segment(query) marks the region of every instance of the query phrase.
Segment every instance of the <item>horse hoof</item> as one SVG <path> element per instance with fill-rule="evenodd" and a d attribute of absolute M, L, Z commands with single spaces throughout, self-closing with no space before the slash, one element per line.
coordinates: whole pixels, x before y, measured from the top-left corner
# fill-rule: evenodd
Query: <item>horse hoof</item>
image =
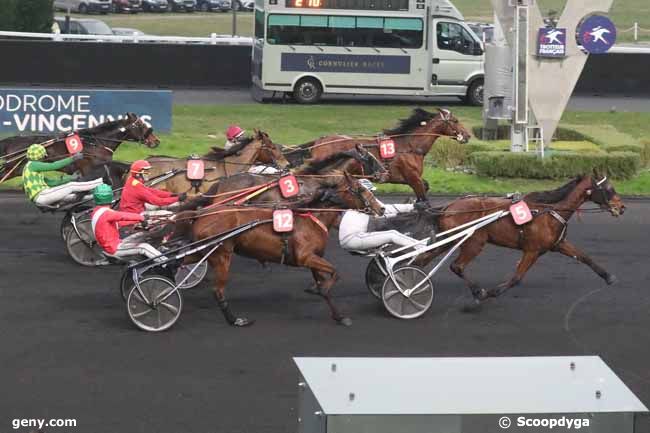
<path fill-rule="evenodd" d="M 253 325 L 255 321 L 244 318 L 238 318 L 230 325 L 237 327 L 247 327 Z"/>
<path fill-rule="evenodd" d="M 464 305 L 461 310 L 462 312 L 467 313 L 472 313 L 477 312 L 481 309 L 482 305 L 482 301 L 476 298 L 473 298 L 472 300 L 464 304 Z"/>
<path fill-rule="evenodd" d="M 608 285 L 612 285 L 617 283 L 618 282 L 618 278 L 614 275 L 610 274 L 606 277 L 606 282 Z"/>
<path fill-rule="evenodd" d="M 349 318 L 348 317 L 344 317 L 338 321 L 338 323 L 344 326 L 348 327 L 352 325 L 352 320 Z"/>

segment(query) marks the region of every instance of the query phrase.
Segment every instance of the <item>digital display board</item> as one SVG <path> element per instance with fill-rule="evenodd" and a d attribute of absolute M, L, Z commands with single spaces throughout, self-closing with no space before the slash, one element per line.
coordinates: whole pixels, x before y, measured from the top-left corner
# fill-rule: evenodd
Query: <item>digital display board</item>
<path fill-rule="evenodd" d="M 407 11 L 409 7 L 409 0 L 286 0 L 285 7 L 290 8 L 317 9 L 338 9 L 361 10 L 398 11 Z"/>

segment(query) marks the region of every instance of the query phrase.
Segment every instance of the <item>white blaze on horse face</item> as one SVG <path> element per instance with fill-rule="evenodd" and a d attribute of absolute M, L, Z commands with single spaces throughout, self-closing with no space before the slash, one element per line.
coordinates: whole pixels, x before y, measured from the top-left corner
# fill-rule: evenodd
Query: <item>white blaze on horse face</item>
<path fill-rule="evenodd" d="M 425 121 L 421 121 L 420 124 L 420 126 L 426 126 L 427 124 L 427 122 Z"/>

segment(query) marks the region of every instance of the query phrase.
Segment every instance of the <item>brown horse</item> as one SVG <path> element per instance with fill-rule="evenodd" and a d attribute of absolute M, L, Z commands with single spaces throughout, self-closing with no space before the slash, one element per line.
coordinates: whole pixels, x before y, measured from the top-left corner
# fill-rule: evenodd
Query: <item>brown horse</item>
<path fill-rule="evenodd" d="M 523 197 L 534 217 L 532 221 L 521 226 L 516 225 L 512 217 L 506 216 L 479 230 L 460 247 L 460 253 L 450 267 L 452 271 L 466 282 L 472 292 L 473 298 L 472 306 L 478 306 L 482 301 L 492 297 L 496 298 L 520 282 L 531 267 L 542 255 L 549 251 L 557 252 L 577 260 L 587 265 L 610 285 L 617 281 L 616 277 L 605 270 L 566 239 L 568 222 L 574 213 L 587 201 L 597 203 L 601 210 L 606 210 L 616 217 L 624 213 L 625 207 L 608 179 L 594 171 L 593 175 L 580 176 L 556 190 L 530 193 Z M 465 270 L 466 266 L 481 253 L 486 243 L 523 251 L 523 255 L 518 264 L 514 275 L 506 282 L 494 289 L 486 290 L 467 277 Z M 500 210 L 506 210 L 513 204 L 511 199 L 501 198 L 467 197 L 456 200 L 444 208 L 438 217 L 437 226 L 440 231 L 445 231 Z M 431 254 L 420 257 L 419 263 L 423 264 L 442 251 L 435 251 Z"/>
<path fill-rule="evenodd" d="M 399 125 L 393 129 L 384 130 L 382 135 L 375 137 L 353 137 L 341 135 L 326 136 L 294 148 L 285 149 L 284 153 L 293 165 L 307 158 L 317 161 L 326 158 L 334 153 L 349 150 L 359 143 L 370 150 L 376 157 L 380 157 L 378 140 L 382 138 L 389 138 L 393 140 L 395 148 L 395 157 L 385 161 L 390 172 L 389 183 L 408 184 L 414 191 L 419 201 L 425 201 L 428 187 L 422 178 L 424 159 L 437 139 L 441 137 L 450 137 L 464 144 L 472 137 L 468 131 L 450 111 L 441 109 L 436 113 L 431 113 L 421 109 L 415 109 L 409 118 L 401 120 Z M 355 172 L 351 174 L 362 174 Z"/>
<path fill-rule="evenodd" d="M 63 171 L 70 173 L 79 170 L 84 176 L 89 174 L 94 166 L 106 162 L 111 161 L 114 153 L 123 141 L 132 141 L 140 143 L 150 148 L 158 147 L 160 141 L 153 133 L 153 129 L 146 124 L 143 120 L 133 113 L 127 113 L 124 118 L 103 123 L 95 127 L 75 131 L 82 140 L 84 147 L 83 152 L 84 158 L 67 167 Z M 9 137 L 0 141 L 0 179 L 9 179 L 20 176 L 26 160 L 25 156 L 27 148 L 33 143 L 46 143 L 47 155 L 47 160 L 53 160 L 68 156 L 65 140 L 67 134 L 59 134 L 55 135 L 29 135 Z"/>
<path fill-rule="evenodd" d="M 228 323 L 234 326 L 248 326 L 254 322 L 242 317 L 235 317 L 225 296 L 225 287 L 229 277 L 229 271 L 233 253 L 257 259 L 262 262 L 271 262 L 310 269 L 315 280 L 319 295 L 328 303 L 333 320 L 345 325 L 351 325 L 351 320 L 341 315 L 331 300 L 331 289 L 337 278 L 336 268 L 323 257 L 328 240 L 328 231 L 340 218 L 339 212 L 327 212 L 333 206 L 342 208 L 365 209 L 379 214 L 383 213 L 383 208 L 370 192 L 362 186 L 351 176 L 346 173 L 342 176 L 320 178 L 321 188 L 302 204 L 319 210 L 297 212 L 292 233 L 283 234 L 275 232 L 271 223 L 273 212 L 271 208 L 237 206 L 206 209 L 198 213 L 186 212 L 177 215 L 178 225 L 182 225 L 181 220 L 193 216 L 200 216 L 191 227 L 193 240 L 204 239 L 256 220 L 267 220 L 268 224 L 261 225 L 227 241 L 208 258 L 215 275 L 215 296 L 218 304 Z"/>
<path fill-rule="evenodd" d="M 156 188 L 163 189 L 175 193 L 190 192 L 205 192 L 209 190 L 212 184 L 223 177 L 246 171 L 253 165 L 258 164 L 274 165 L 281 169 L 287 168 L 289 163 L 282 154 L 280 147 L 274 144 L 266 133 L 256 130 L 254 135 L 249 139 L 227 151 L 216 148 L 202 158 L 205 164 L 205 178 L 197 188 L 193 188 L 192 182 L 185 175 L 187 160 L 183 159 L 161 156 L 154 156 L 147 158 L 152 166 L 150 177 L 160 176 L 169 173 L 176 173 L 160 183 L 156 183 Z"/>

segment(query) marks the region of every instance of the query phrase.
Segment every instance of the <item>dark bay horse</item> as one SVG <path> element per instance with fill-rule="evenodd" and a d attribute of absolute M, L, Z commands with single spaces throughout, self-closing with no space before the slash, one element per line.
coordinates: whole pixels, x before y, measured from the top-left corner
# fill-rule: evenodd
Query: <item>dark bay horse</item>
<path fill-rule="evenodd" d="M 472 306 L 475 307 L 488 298 L 499 296 L 520 282 L 531 267 L 542 255 L 550 251 L 565 255 L 587 265 L 610 285 L 616 282 L 617 278 L 598 265 L 589 257 L 566 239 L 568 221 L 586 201 L 597 203 L 602 211 L 609 211 L 615 218 L 624 213 L 625 207 L 610 181 L 595 171 L 593 175 L 579 176 L 556 190 L 530 193 L 523 197 L 534 217 L 532 221 L 521 226 L 516 225 L 511 216 L 506 216 L 479 230 L 460 247 L 460 253 L 450 267 L 453 272 L 465 281 L 472 292 L 473 298 Z M 479 285 L 466 276 L 465 267 L 479 255 L 487 243 L 522 251 L 523 255 L 518 263 L 515 274 L 506 282 L 494 289 L 489 290 L 481 289 Z M 448 230 L 499 210 L 507 210 L 513 201 L 506 198 L 467 197 L 456 200 L 444 208 L 438 217 L 437 226 L 440 231 Z M 432 259 L 431 254 L 418 259 L 420 265 Z M 443 251 L 434 251 L 433 254 L 439 254 Z"/>
<path fill-rule="evenodd" d="M 395 147 L 395 157 L 385 160 L 390 172 L 388 183 L 408 184 L 414 191 L 419 202 L 426 200 L 427 187 L 422 178 L 424 159 L 437 139 L 441 137 L 448 137 L 463 143 L 468 142 L 471 136 L 469 132 L 449 110 L 439 109 L 437 113 L 431 113 L 419 108 L 414 110 L 410 117 L 402 120 L 396 128 L 384 130 L 378 137 L 334 135 L 326 136 L 293 148 L 285 148 L 284 153 L 294 166 L 306 159 L 318 160 L 326 158 L 334 153 L 348 150 L 359 144 L 369 149 L 376 157 L 380 158 L 379 144 L 378 140 L 383 137 L 392 139 Z"/>
<path fill-rule="evenodd" d="M 243 317 L 238 317 L 233 313 L 225 295 L 225 287 L 228 280 L 231 261 L 234 253 L 259 260 L 261 262 L 271 262 L 310 269 L 315 280 L 318 293 L 328 304 L 332 317 L 336 322 L 346 325 L 351 324 L 351 320 L 343 316 L 334 305 L 331 298 L 331 289 L 337 279 L 336 268 L 323 257 L 328 240 L 328 229 L 340 219 L 340 212 L 328 212 L 327 209 L 334 207 L 341 208 L 364 209 L 381 214 L 383 209 L 372 193 L 359 184 L 357 180 L 346 173 L 342 176 L 324 177 L 320 178 L 321 186 L 309 199 L 302 203 L 305 207 L 318 209 L 311 211 L 295 211 L 294 227 L 290 233 L 284 234 L 275 232 L 271 223 L 273 209 L 266 207 L 226 206 L 207 209 L 198 212 L 184 212 L 177 214 L 177 226 L 182 225 L 182 219 L 190 217 L 199 217 L 191 226 L 193 240 L 204 239 L 256 220 L 269 220 L 268 224 L 261 225 L 227 241 L 208 258 L 209 262 L 214 272 L 215 280 L 215 296 L 218 304 L 228 323 L 234 326 L 246 326 L 254 323 Z"/>
<path fill-rule="evenodd" d="M 254 136 L 240 144 L 226 151 L 218 148 L 213 148 L 212 151 L 202 157 L 205 165 L 205 178 L 198 188 L 198 192 L 205 192 L 209 190 L 212 184 L 223 177 L 246 171 L 252 166 L 258 164 L 263 164 L 275 166 L 281 169 L 287 168 L 289 164 L 278 145 L 274 144 L 266 133 L 256 130 Z M 191 182 L 186 176 L 184 171 L 187 164 L 187 159 L 162 156 L 153 156 L 146 159 L 153 165 L 150 173 L 151 177 L 157 176 L 174 171 L 179 173 L 156 185 L 156 188 L 162 189 L 175 193 L 187 192 L 190 194 L 196 191 Z"/>
<path fill-rule="evenodd" d="M 82 140 L 84 147 L 83 152 L 84 158 L 67 167 L 63 171 L 69 174 L 78 170 L 85 176 L 89 174 L 92 167 L 102 162 L 111 161 L 114 153 L 122 142 L 127 141 L 138 142 L 150 148 L 158 147 L 160 141 L 153 133 L 153 129 L 146 124 L 143 120 L 133 113 L 128 113 L 121 119 L 106 122 L 92 128 L 82 129 L 76 131 Z M 24 157 L 27 148 L 32 144 L 53 141 L 46 145 L 48 161 L 60 159 L 68 155 L 65 140 L 67 134 L 53 134 L 51 135 L 27 135 L 10 137 L 0 141 L 0 178 L 10 179 L 22 175 L 22 167 L 26 161 Z"/>

